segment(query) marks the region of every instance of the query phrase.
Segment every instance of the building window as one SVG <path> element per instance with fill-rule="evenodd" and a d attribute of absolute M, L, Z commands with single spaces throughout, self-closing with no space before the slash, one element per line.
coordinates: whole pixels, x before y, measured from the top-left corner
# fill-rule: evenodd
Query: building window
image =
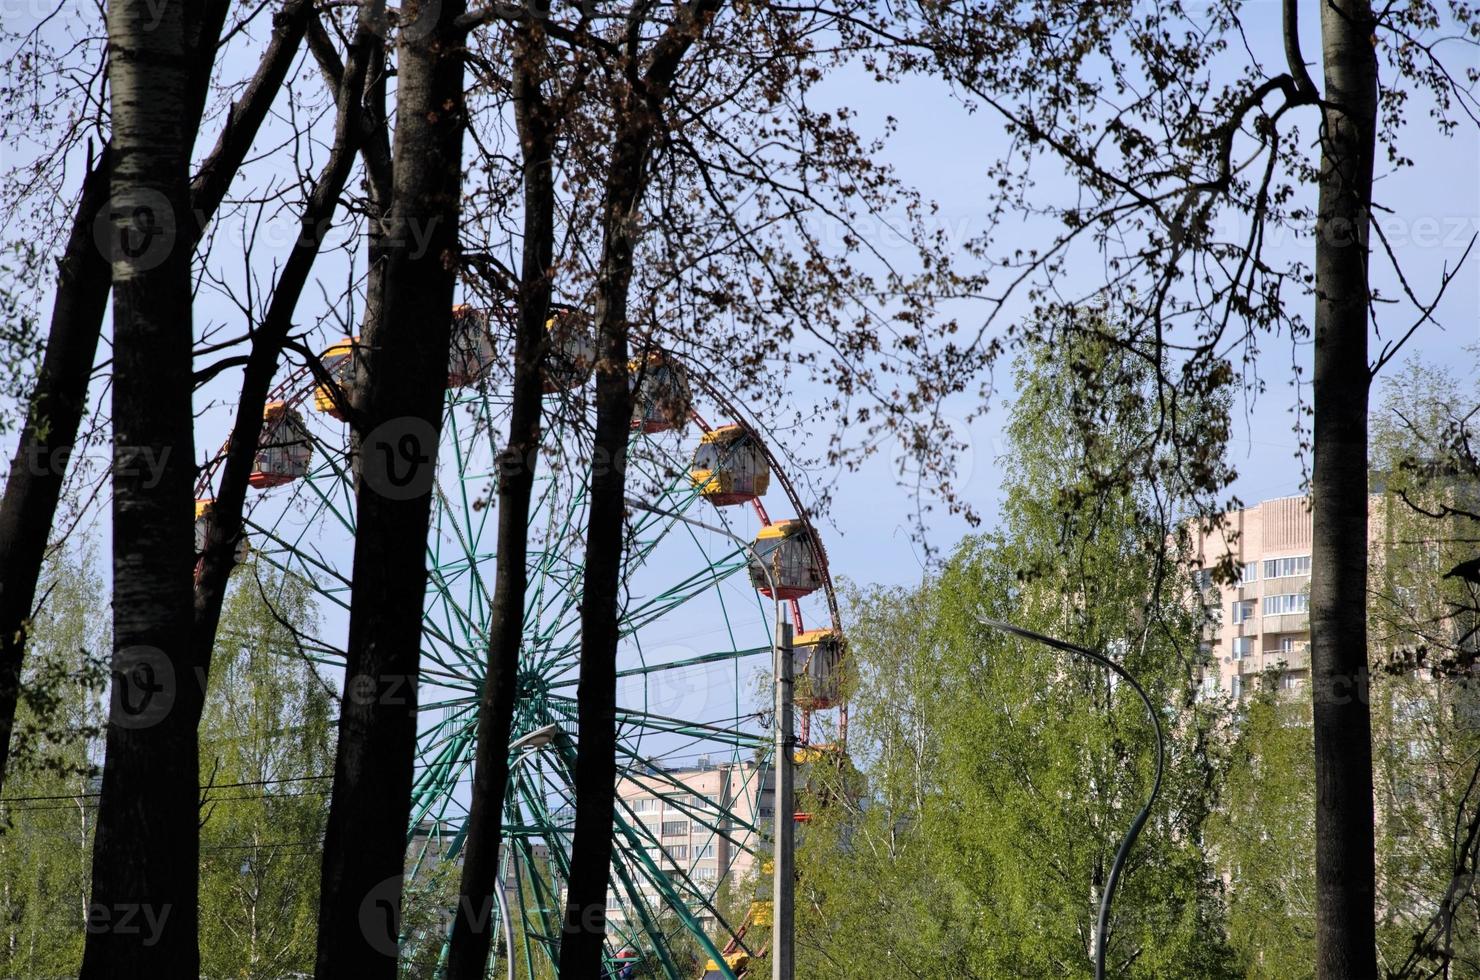
<path fill-rule="evenodd" d="M 683 836 L 688 834 L 689 829 L 689 825 L 688 821 L 664 821 L 662 824 L 662 835 L 666 837 L 671 836 Z"/>
<path fill-rule="evenodd" d="M 1197 589 L 1205 591 L 1212 586 L 1212 569 L 1200 569 L 1194 572 L 1194 579 Z"/>
<path fill-rule="evenodd" d="M 1248 562 L 1241 565 L 1238 584 L 1241 586 L 1256 582 L 1258 578 L 1258 562 Z"/>
<path fill-rule="evenodd" d="M 1241 660 L 1251 655 L 1253 651 L 1252 644 L 1252 637 L 1236 637 L 1233 641 L 1233 659 L 1237 660 Z"/>
<path fill-rule="evenodd" d="M 1287 636 L 1280 639 L 1280 644 L 1279 648 L 1281 653 L 1289 654 L 1295 652 L 1296 648 L 1296 638 Z"/>
<path fill-rule="evenodd" d="M 659 801 L 654 798 L 637 798 L 632 803 L 632 807 L 635 812 L 646 812 L 658 809 L 659 805 Z"/>
<path fill-rule="evenodd" d="M 1304 613 L 1308 612 L 1309 596 L 1303 593 L 1294 593 L 1265 596 L 1263 600 L 1263 615 L 1268 616 Z"/>
<path fill-rule="evenodd" d="M 1300 575 L 1310 575 L 1311 561 L 1310 555 L 1271 559 L 1265 559 L 1264 564 L 1264 579 L 1281 578 Z"/>
<path fill-rule="evenodd" d="M 688 854 L 688 845 L 684 844 L 680 845 L 670 845 L 667 849 L 670 858 L 675 861 L 687 860 Z"/>
<path fill-rule="evenodd" d="M 1209 696 L 1215 693 L 1218 689 L 1218 683 L 1219 677 L 1217 673 L 1210 671 L 1203 675 L 1201 682 L 1201 687 L 1204 694 Z"/>
<path fill-rule="evenodd" d="M 1231 677 L 1231 693 L 1234 698 L 1238 698 L 1242 696 L 1243 681 L 1242 677 L 1238 676 Z"/>
<path fill-rule="evenodd" d="M 710 866 L 700 866 L 695 869 L 695 879 L 702 882 L 713 882 L 717 880 L 718 876 L 718 872 L 717 868 Z"/>
<path fill-rule="evenodd" d="M 700 846 L 696 846 L 695 853 L 695 859 L 700 860 L 714 857 L 714 845 L 710 843 Z"/>
<path fill-rule="evenodd" d="M 1232 614 L 1232 623 L 1237 624 L 1242 623 L 1253 618 L 1256 614 L 1256 603 L 1252 600 L 1235 601 L 1231 606 Z"/>

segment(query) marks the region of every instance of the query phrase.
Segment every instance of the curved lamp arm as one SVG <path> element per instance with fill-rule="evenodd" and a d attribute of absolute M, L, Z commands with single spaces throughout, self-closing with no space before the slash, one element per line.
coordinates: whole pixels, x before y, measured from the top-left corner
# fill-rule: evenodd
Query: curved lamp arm
<path fill-rule="evenodd" d="M 1148 712 L 1156 735 L 1155 774 L 1149 797 L 1134 819 L 1120 846 L 1112 864 L 1102 895 L 1096 937 L 1095 980 L 1104 980 L 1108 936 L 1109 914 L 1115 890 L 1125 861 L 1147 819 L 1159 793 L 1162 781 L 1164 758 L 1164 740 L 1159 717 L 1151 701 L 1138 681 L 1124 668 L 1101 653 L 992 618 L 978 616 L 978 621 L 988 627 L 998 629 L 1052 648 L 1084 657 L 1110 670 L 1126 681 L 1136 691 Z"/>

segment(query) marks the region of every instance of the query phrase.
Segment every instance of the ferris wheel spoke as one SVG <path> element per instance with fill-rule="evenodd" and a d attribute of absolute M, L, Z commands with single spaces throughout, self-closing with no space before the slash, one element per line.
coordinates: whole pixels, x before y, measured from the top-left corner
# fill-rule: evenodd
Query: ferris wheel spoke
<path fill-rule="evenodd" d="M 462 772 L 471 763 L 472 732 L 467 725 L 454 722 L 455 715 L 450 715 L 433 728 L 421 756 L 426 760 L 426 767 L 411 785 L 411 797 L 414 801 L 411 831 L 426 816 L 438 795 L 451 800 L 451 793 L 445 792 L 454 785 Z"/>
<path fill-rule="evenodd" d="M 707 812 L 709 808 L 696 806 L 687 798 L 698 796 L 693 787 L 661 770 L 653 771 L 642 756 L 627 750 L 619 744 L 618 751 L 629 758 L 635 765 L 623 768 L 624 777 L 639 782 L 647 792 L 683 813 L 689 819 L 748 853 L 755 854 L 754 847 L 733 835 L 730 829 L 718 825 L 723 822 L 733 823 L 742 833 L 764 837 L 764 832 L 753 823 L 735 815 L 731 806 L 720 812 L 720 804 L 715 803 L 713 816 Z M 666 792 L 655 787 L 660 781 L 678 792 Z"/>
<path fill-rule="evenodd" d="M 552 516 L 551 524 L 546 529 L 546 539 L 537 561 L 532 563 L 528 573 L 542 582 L 553 574 L 555 562 L 563 562 L 578 569 L 584 567 L 566 557 L 574 551 L 568 545 L 580 540 L 575 528 L 581 526 L 581 515 L 584 509 L 586 490 L 584 483 L 577 483 L 573 488 L 557 522 L 554 518 L 558 497 L 547 501 L 548 511 Z M 527 601 L 525 625 L 527 630 L 546 619 L 550 604 L 563 597 L 562 592 L 545 599 L 542 588 L 537 594 L 538 601 Z M 555 617 L 557 621 L 572 604 L 571 595 L 566 591 L 564 604 L 560 614 Z M 556 479 L 552 476 L 547 482 L 547 496 L 556 494 Z M 531 609 L 537 609 L 533 619 L 529 618 Z"/>
<path fill-rule="evenodd" d="M 311 557 L 302 546 L 294 546 L 287 543 L 272 530 L 250 522 L 244 522 L 249 537 L 259 536 L 280 545 L 280 551 L 274 551 L 259 547 L 253 550 L 280 571 L 305 577 L 315 586 L 316 593 L 330 600 L 347 612 L 349 608 L 349 601 L 343 597 L 349 594 L 351 581 L 326 560 L 315 547 Z M 319 575 L 326 576 L 338 583 L 330 588 L 317 579 Z M 292 567 L 295 560 L 299 568 Z"/>
<path fill-rule="evenodd" d="M 718 563 L 702 571 L 694 573 L 675 585 L 643 601 L 636 607 L 623 610 L 618 619 L 619 638 L 629 638 L 696 598 L 716 588 L 725 580 L 746 567 L 746 563 L 739 559 L 728 564 Z M 540 669 L 548 671 L 564 669 L 574 664 L 579 655 L 579 645 L 573 641 L 557 647 L 552 646 L 544 659 L 539 662 Z M 545 638 L 549 642 L 565 631 L 578 636 L 576 621 L 551 631 Z M 731 558 L 738 557 L 733 552 Z"/>
<path fill-rule="evenodd" d="M 723 962 L 723 956 L 690 910 L 688 902 L 675 884 L 675 877 L 686 883 L 695 895 L 701 898 L 704 905 L 712 910 L 708 902 L 681 871 L 667 872 L 656 863 L 628 820 L 617 814 L 616 829 L 619 837 L 625 837 L 632 847 L 623 853 L 632 863 L 635 870 L 646 878 L 680 921 L 716 962 Z M 664 933 L 652 931 L 655 925 L 644 922 L 644 927 L 648 929 L 658 948 L 660 958 L 666 955 L 666 943 L 660 941 Z M 665 962 L 665 968 L 676 970 L 669 957 Z"/>
<path fill-rule="evenodd" d="M 636 883 L 628 867 L 629 862 L 621 859 L 618 852 L 614 852 L 612 866 L 632 908 L 636 911 L 639 922 L 646 935 L 647 940 L 643 945 L 650 947 L 659 958 L 665 972 L 671 980 L 682 980 L 673 961 L 664 936 L 642 891 Z"/>
<path fill-rule="evenodd" d="M 670 588 L 646 600 L 636 608 L 624 610 L 619 623 L 620 636 L 630 636 L 712 588 L 716 587 L 727 578 L 746 567 L 746 563 L 741 560 L 727 564 L 719 563 L 704 571 L 697 572 Z"/>
<path fill-rule="evenodd" d="M 545 959 L 553 969 L 559 965 L 554 938 L 557 934 L 548 920 L 544 923 L 545 933 L 538 932 L 531 924 L 531 912 L 550 920 L 555 897 L 541 894 L 544 877 L 526 840 L 520 839 L 515 841 L 518 858 L 515 865 L 515 885 L 520 913 L 519 936 L 523 938 L 523 953 L 527 977 L 535 978 L 533 947 L 537 942 Z M 526 880 L 537 895 L 532 903 L 526 895 Z M 514 950 L 509 950 L 507 955 L 514 956 Z"/>
<path fill-rule="evenodd" d="M 437 627 L 435 635 L 446 643 L 465 669 L 481 676 L 484 660 L 473 651 L 487 650 L 488 639 L 480 623 L 473 621 L 458 602 L 451 582 L 437 568 L 428 568 L 428 591 L 433 600 L 424 609 L 423 621 Z M 450 635 L 455 631 L 461 633 L 462 643 L 453 642 Z M 444 618 L 439 622 L 433 619 L 434 611 L 440 609 Z"/>
<path fill-rule="evenodd" d="M 437 536 L 435 545 L 429 546 L 428 565 L 429 569 L 441 568 L 445 564 L 440 553 L 443 527 L 444 523 L 449 526 L 460 547 L 465 564 L 465 569 L 474 588 L 469 591 L 469 598 L 476 604 L 467 615 L 482 617 L 484 610 L 491 606 L 491 599 L 486 585 L 482 577 L 479 557 L 465 530 L 452 512 L 452 507 L 442 483 L 438 481 L 436 485 L 437 498 L 441 505 L 437 510 Z M 459 481 L 460 490 L 466 506 L 466 487 Z M 492 556 L 483 556 L 484 560 Z"/>
<path fill-rule="evenodd" d="M 761 736 L 718 725 L 662 716 L 637 709 L 618 706 L 616 714 L 619 726 L 624 724 L 648 732 L 660 732 L 710 740 L 744 748 L 758 748 L 766 745 L 767 741 Z"/>
<path fill-rule="evenodd" d="M 471 463 L 467 450 L 474 447 L 486 437 L 489 460 L 499 460 L 498 434 L 492 406 L 486 388 L 467 402 L 476 402 L 476 408 L 470 413 L 474 416 L 473 431 L 468 437 L 469 445 L 465 446 L 458 412 L 449 407 L 447 426 L 450 436 L 458 478 L 459 499 L 473 548 L 481 541 L 491 507 L 482 507 L 475 532 L 472 517 L 477 509 L 468 498 L 468 485 L 474 481 L 493 480 L 494 472 L 470 472 Z"/>
<path fill-rule="evenodd" d="M 541 598 L 533 618 L 536 623 L 543 622 L 548 624 L 539 636 L 548 644 L 563 634 L 575 634 L 579 612 L 578 607 L 582 591 L 580 579 L 584 572 L 584 566 L 568 559 L 562 551 L 550 547 L 541 557 L 538 567 L 543 580 L 553 580 L 561 586 L 552 596 Z M 629 576 L 644 565 L 649 556 L 679 521 L 643 511 L 629 530 L 629 536 L 635 540 L 626 550 L 623 562 L 623 576 Z M 659 499 L 670 512 L 683 513 L 699 498 L 697 490 L 680 491 L 681 484 L 689 482 L 685 476 L 671 480 Z M 568 516 L 567 525 L 583 503 L 583 492 L 572 496 L 572 514 Z M 557 564 L 564 565 L 565 575 L 556 572 Z M 551 608 L 557 600 L 561 607 L 551 615 Z M 548 667 L 558 663 L 558 657 L 541 666 Z M 567 647 L 563 652 L 569 657 L 571 650 Z M 531 620 L 527 608 L 526 625 Z"/>
<path fill-rule="evenodd" d="M 738 650 L 724 650 L 656 664 L 646 664 L 642 666 L 620 670 L 615 674 L 618 680 L 634 677 L 737 660 L 753 656 L 772 653 L 772 647 L 764 646 Z M 571 677 L 554 681 L 549 685 L 553 689 L 573 687 L 578 684 L 578 678 Z"/>

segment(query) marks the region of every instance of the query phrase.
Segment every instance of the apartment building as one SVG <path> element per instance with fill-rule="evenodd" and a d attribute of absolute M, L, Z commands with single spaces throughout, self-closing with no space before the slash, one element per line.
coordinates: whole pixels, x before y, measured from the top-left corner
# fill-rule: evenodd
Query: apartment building
<path fill-rule="evenodd" d="M 1278 671 L 1278 683 L 1284 689 L 1299 689 L 1308 682 L 1310 664 L 1309 597 L 1312 527 L 1307 497 L 1276 498 L 1230 514 L 1226 528 L 1195 538 L 1198 584 L 1213 616 L 1202 641 L 1207 659 L 1202 681 L 1204 692 L 1222 691 L 1241 697 L 1251 686 L 1253 678 L 1272 668 Z M 1231 553 L 1240 576 L 1234 584 L 1215 582 L 1211 570 Z"/>
<path fill-rule="evenodd" d="M 673 879 L 685 876 L 701 891 L 710 895 L 725 879 L 741 881 L 757 869 L 755 852 L 763 849 L 757 832 L 773 821 L 773 772 L 750 761 L 713 764 L 701 757 L 693 767 L 652 769 L 651 773 L 622 780 L 618 786 L 619 808 L 625 811 L 650 858 Z M 632 900 L 620 882 L 614 882 L 608 897 L 608 919 L 624 921 Z M 650 904 L 662 906 L 665 902 L 650 882 L 634 880 L 634 886 Z M 701 922 L 711 918 L 695 908 Z"/>

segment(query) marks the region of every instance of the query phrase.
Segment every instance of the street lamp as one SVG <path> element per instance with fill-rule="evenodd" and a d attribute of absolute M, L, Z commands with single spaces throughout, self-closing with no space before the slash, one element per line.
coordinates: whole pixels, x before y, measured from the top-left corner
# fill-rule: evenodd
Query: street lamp
<path fill-rule="evenodd" d="M 770 585 L 774 609 L 774 626 L 772 650 L 774 685 L 774 754 L 776 771 L 772 927 L 772 980 L 793 980 L 794 968 L 793 936 L 795 827 L 794 822 L 793 696 L 792 627 L 784 618 L 779 584 L 772 570 L 752 544 L 727 529 L 627 497 L 628 507 L 676 520 L 720 535 L 739 545 L 761 569 Z"/>
<path fill-rule="evenodd" d="M 1152 788 L 1147 800 L 1134 819 L 1115 856 L 1102 894 L 1096 934 L 1095 980 L 1104 979 L 1110 908 L 1123 865 L 1149 815 L 1159 793 L 1163 775 L 1164 752 L 1163 735 L 1159 717 L 1153 704 L 1138 681 L 1123 667 L 1098 652 L 1017 626 L 979 615 L 978 620 L 983 624 L 1056 649 L 1082 656 L 1110 670 L 1128 682 L 1143 702 L 1151 719 L 1156 739 L 1155 773 Z"/>
<path fill-rule="evenodd" d="M 508 748 L 512 753 L 526 748 L 536 750 L 550 744 L 561 730 L 558 723 L 552 723 L 529 732 L 510 742 Z"/>
<path fill-rule="evenodd" d="M 540 749 L 550 744 L 561 731 L 559 723 L 552 723 L 529 732 L 510 742 L 508 749 L 514 753 L 518 753 L 509 766 L 509 771 L 511 778 L 516 767 L 537 755 Z M 504 847 L 500 856 L 500 867 L 494 892 L 504 926 L 506 946 L 505 954 L 508 980 L 515 980 L 514 934 L 505 891 L 505 881 L 509 859 L 508 847 Z"/>

